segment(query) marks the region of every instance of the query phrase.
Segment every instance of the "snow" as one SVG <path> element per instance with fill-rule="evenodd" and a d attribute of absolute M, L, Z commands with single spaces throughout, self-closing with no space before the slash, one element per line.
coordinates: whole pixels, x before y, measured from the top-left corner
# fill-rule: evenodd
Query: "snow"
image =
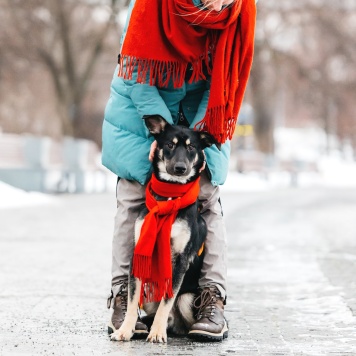
<path fill-rule="evenodd" d="M 293 187 L 300 188 L 326 187 L 333 188 L 356 188 L 356 163 L 344 162 L 335 158 L 325 157 L 320 159 L 317 163 L 318 170 L 315 172 L 299 172 L 296 176 L 292 176 L 289 172 L 272 172 L 264 174 L 254 173 L 242 174 L 235 172 L 229 172 L 226 182 L 220 189 L 224 192 L 244 192 L 263 191 Z"/>
<path fill-rule="evenodd" d="M 3 183 L 5 182 L 0 181 L 0 209 L 4 209 L 13 208 L 35 206 L 47 204 L 55 204 L 57 201 L 54 196 L 44 194 L 36 192 L 26 192 L 20 189 L 15 188 L 10 185 Z"/>
<path fill-rule="evenodd" d="M 276 151 L 276 160 L 281 160 L 292 162 L 292 167 L 300 170 L 296 174 L 273 167 L 265 167 L 264 172 L 251 172 L 244 174 L 231 170 L 225 183 L 221 188 L 222 192 L 254 192 L 291 188 L 309 188 L 318 187 L 341 188 L 356 188 L 356 164 L 353 158 L 353 151 L 348 143 L 342 145 L 333 137 L 329 137 L 330 149 L 327 155 L 325 149 L 326 139 L 325 135 L 321 130 L 313 128 L 293 129 L 280 128 L 275 131 Z M 13 187 L 0 181 L 0 209 L 35 206 L 47 204 L 56 204 L 59 200 L 53 195 L 34 192 L 27 192 Z M 93 176 L 88 173 L 85 179 L 85 188 L 87 192 L 106 192 L 110 194 L 115 194 L 116 182 L 116 176 L 107 170 Z M 309 165 L 316 169 L 304 169 Z"/>
<path fill-rule="evenodd" d="M 221 187 L 222 191 L 230 192 L 237 191 L 262 191 L 292 187 L 305 188 L 318 187 L 341 188 L 356 188 L 356 163 L 353 158 L 353 150 L 348 142 L 340 143 L 335 136 L 329 136 L 328 141 L 325 132 L 319 128 L 314 127 L 298 128 L 290 128 L 280 127 L 275 129 L 274 135 L 275 143 L 275 161 L 289 162 L 298 172 L 294 174 L 286 171 L 275 169 L 274 167 L 266 168 L 264 173 L 258 172 L 251 172 L 244 175 L 230 170 L 226 183 Z M 326 146 L 327 140 L 329 143 L 329 153 L 326 152 Z"/>
<path fill-rule="evenodd" d="M 319 168 L 321 173 L 322 179 L 320 185 L 327 187 L 332 187 L 345 188 L 356 187 L 356 163 L 348 161 L 343 161 L 336 157 L 323 157 L 319 162 Z"/>
<path fill-rule="evenodd" d="M 221 188 L 222 192 L 252 192 L 267 191 L 292 187 L 301 188 L 326 187 L 333 188 L 356 188 L 356 164 L 351 162 L 345 162 L 336 157 L 323 157 L 317 162 L 318 170 L 315 172 L 299 172 L 296 179 L 287 172 L 271 172 L 263 174 L 255 172 L 244 174 L 230 171 L 225 183 Z M 34 192 L 27 192 L 13 187 L 0 181 L 0 209 L 35 206 L 47 204 L 54 204 L 58 203 L 57 198 L 53 195 Z M 116 177 L 112 174 L 108 180 L 107 186 L 109 194 L 114 194 L 116 183 Z"/>

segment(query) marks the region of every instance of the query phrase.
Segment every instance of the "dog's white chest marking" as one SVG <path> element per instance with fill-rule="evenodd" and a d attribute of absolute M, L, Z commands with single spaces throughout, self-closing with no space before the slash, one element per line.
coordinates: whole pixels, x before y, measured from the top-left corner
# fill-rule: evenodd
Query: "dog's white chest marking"
<path fill-rule="evenodd" d="M 181 219 L 177 219 L 172 226 L 171 235 L 171 244 L 173 252 L 181 254 L 184 250 L 189 240 L 191 235 L 191 231 L 188 225 L 187 221 Z"/>
<path fill-rule="evenodd" d="M 135 245 L 136 245 L 140 236 L 141 230 L 144 220 L 145 219 L 139 218 L 138 218 L 135 223 Z"/>
<path fill-rule="evenodd" d="M 177 219 L 172 225 L 171 236 L 171 245 L 173 253 L 183 253 L 184 250 L 190 238 L 191 232 L 187 222 L 181 219 Z M 135 243 L 136 245 L 140 235 L 141 230 L 144 220 L 142 219 L 137 219 L 135 225 Z"/>

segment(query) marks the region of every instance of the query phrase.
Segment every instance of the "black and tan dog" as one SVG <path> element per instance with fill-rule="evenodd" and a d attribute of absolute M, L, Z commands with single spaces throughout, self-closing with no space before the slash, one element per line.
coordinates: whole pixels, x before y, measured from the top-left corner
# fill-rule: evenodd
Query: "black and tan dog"
<path fill-rule="evenodd" d="M 194 203 L 178 211 L 175 221 L 172 225 L 170 243 L 171 248 L 172 280 L 173 298 L 162 298 L 161 302 L 143 304 L 143 307 L 149 318 L 153 319 L 147 341 L 156 342 L 167 342 L 167 330 L 179 334 L 186 333 L 194 322 L 193 301 L 197 291 L 199 275 L 203 256 L 198 253 L 202 246 L 206 236 L 207 230 L 206 225 L 198 210 L 198 200 Z M 172 183 L 180 185 L 192 182 L 198 179 L 205 164 L 204 148 L 208 147 L 214 144 L 218 145 L 209 133 L 194 131 L 183 126 L 172 126 L 159 116 L 152 116 L 145 119 L 146 125 L 157 142 L 157 146 L 153 160 L 154 175 L 159 181 Z M 137 314 L 142 282 L 131 275 L 129 279 L 129 289 L 128 310 L 122 326 L 111 335 L 111 340 L 126 341 L 131 339 L 137 318 Z M 144 208 L 137 219 L 135 229 L 135 243 L 137 243 L 143 222 L 149 210 Z M 157 200 L 167 200 L 167 199 L 152 192 Z"/>

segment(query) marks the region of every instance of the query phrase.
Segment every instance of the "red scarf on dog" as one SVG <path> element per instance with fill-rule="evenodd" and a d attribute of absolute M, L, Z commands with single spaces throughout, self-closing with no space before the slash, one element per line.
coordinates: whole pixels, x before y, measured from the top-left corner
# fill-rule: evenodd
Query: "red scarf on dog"
<path fill-rule="evenodd" d="M 171 183 L 161 182 L 153 175 L 146 189 L 146 205 L 149 211 L 144 220 L 139 239 L 134 250 L 132 274 L 136 277 L 142 280 L 141 301 L 143 300 L 143 290 L 145 293 L 145 300 L 149 302 L 154 301 L 159 301 L 163 298 L 173 298 L 172 281 L 171 249 L 170 247 L 171 229 L 179 210 L 192 204 L 197 200 L 200 188 L 199 184 L 200 178 L 192 182 L 183 185 Z M 157 201 L 152 194 L 152 191 L 161 196 L 173 199 L 162 201 Z"/>
<path fill-rule="evenodd" d="M 203 68 L 206 67 L 211 77 L 211 82 L 209 99 L 205 117 L 196 125 L 197 129 L 208 131 L 220 144 L 232 138 L 246 87 L 252 63 L 256 14 L 255 0 L 236 0 L 233 4 L 219 12 L 200 9 L 193 5 L 192 0 L 136 0 L 131 16 L 119 60 L 120 67 L 118 75 L 131 80 L 135 69 L 137 73 L 137 82 L 166 87 L 172 79 L 174 87 L 181 87 L 184 82 L 188 64 L 192 66 L 190 82 L 206 79 Z"/>

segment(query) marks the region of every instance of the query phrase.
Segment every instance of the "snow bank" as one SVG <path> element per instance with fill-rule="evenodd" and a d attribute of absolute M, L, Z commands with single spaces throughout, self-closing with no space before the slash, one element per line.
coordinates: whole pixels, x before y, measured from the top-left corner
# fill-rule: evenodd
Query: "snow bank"
<path fill-rule="evenodd" d="M 353 157 L 353 151 L 349 143 L 346 142 L 340 143 L 337 138 L 331 135 L 327 138 L 325 132 L 319 128 L 289 128 L 281 127 L 275 129 L 274 135 L 275 141 L 275 153 L 277 162 L 279 161 L 290 162 L 297 172 L 293 174 L 290 172 L 282 171 L 283 166 L 276 169 L 266 166 L 263 173 L 251 172 L 240 174 L 235 171 L 230 171 L 226 183 L 221 187 L 222 191 L 230 192 L 237 191 L 261 191 L 291 187 L 304 188 L 318 187 L 341 188 L 356 188 L 356 163 Z M 329 154 L 327 154 L 326 146 L 327 140 L 329 143 Z M 316 169 L 303 169 L 309 165 Z"/>
<path fill-rule="evenodd" d="M 349 188 L 356 187 L 356 163 L 339 159 L 338 157 L 327 157 L 321 159 L 318 164 L 319 168 L 322 178 L 321 185 L 328 187 Z"/>
<path fill-rule="evenodd" d="M 221 188 L 222 191 L 229 192 L 240 191 L 245 192 L 258 191 L 262 191 L 285 188 L 291 187 L 298 188 L 328 187 L 329 188 L 356 188 L 356 163 L 341 160 L 335 157 L 324 157 L 319 159 L 316 172 L 300 172 L 294 176 L 287 172 L 279 171 L 273 171 L 265 174 L 253 173 L 242 174 L 235 172 L 229 172 L 226 182 Z"/>
<path fill-rule="evenodd" d="M 20 189 L 15 188 L 1 181 L 0 182 L 0 209 L 16 208 L 23 207 L 34 206 L 46 204 L 53 204 L 57 201 L 55 197 L 40 193 L 34 192 L 26 192 Z"/>

